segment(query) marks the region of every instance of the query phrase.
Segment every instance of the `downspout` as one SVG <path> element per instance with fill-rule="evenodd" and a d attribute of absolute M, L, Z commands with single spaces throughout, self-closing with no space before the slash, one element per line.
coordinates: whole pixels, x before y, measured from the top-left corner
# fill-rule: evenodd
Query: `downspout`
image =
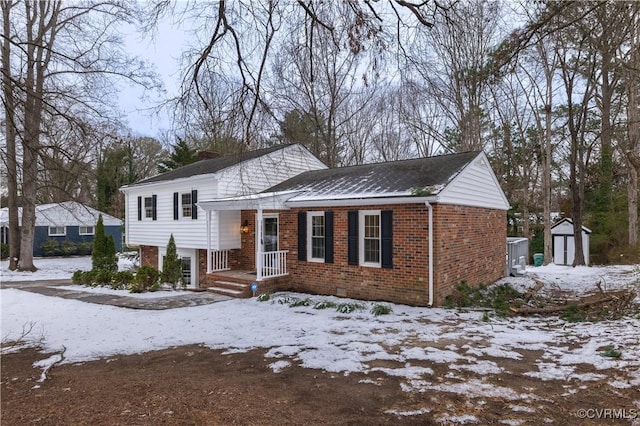
<path fill-rule="evenodd" d="M 429 298 L 428 305 L 432 308 L 434 301 L 434 290 L 433 267 L 433 206 L 428 202 L 430 201 L 425 201 L 425 204 L 428 209 L 428 232 L 429 236 L 428 263 L 428 270 Z"/>

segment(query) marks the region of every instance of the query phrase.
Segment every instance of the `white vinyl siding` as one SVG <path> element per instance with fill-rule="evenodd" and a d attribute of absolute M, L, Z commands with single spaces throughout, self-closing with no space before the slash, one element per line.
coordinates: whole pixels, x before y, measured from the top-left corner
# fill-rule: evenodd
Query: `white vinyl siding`
<path fill-rule="evenodd" d="M 259 192 L 305 171 L 318 169 L 326 167 L 305 149 L 295 144 L 275 152 L 231 167 L 214 174 L 200 175 L 179 179 L 131 186 L 124 189 L 127 201 L 126 212 L 126 233 L 127 243 L 133 245 L 166 246 L 172 232 L 178 247 L 206 249 L 207 245 L 206 212 L 200 209 L 196 219 L 174 221 L 173 193 L 184 194 L 193 190 L 198 190 L 198 201 L 203 201 L 226 197 Z M 222 212 L 212 212 L 211 231 L 211 249 L 231 249 L 240 247 L 240 211 Z M 146 220 L 137 221 L 137 197 L 146 197 L 153 193 L 157 195 L 157 221 Z M 180 195 L 179 202 L 183 200 Z"/>
<path fill-rule="evenodd" d="M 66 236 L 66 227 L 64 226 L 49 226 L 48 229 L 48 236 Z"/>
<path fill-rule="evenodd" d="M 505 197 L 497 179 L 491 168 L 485 154 L 481 154 L 455 177 L 437 197 L 437 203 L 452 204 L 503 210 L 509 209 L 509 204 Z"/>
<path fill-rule="evenodd" d="M 199 176 L 189 179 L 184 179 L 167 182 L 162 182 L 130 188 L 126 193 L 126 234 L 127 244 L 134 245 L 166 246 L 172 232 L 177 243 L 186 248 L 206 248 L 206 215 L 204 211 L 198 212 L 198 219 L 174 220 L 174 192 L 191 195 L 193 189 L 198 190 L 198 199 L 209 199 L 217 197 L 217 188 L 216 181 L 209 176 Z M 143 199 L 153 193 L 157 196 L 156 220 L 146 219 L 143 204 L 142 221 L 137 221 L 137 199 L 140 195 Z M 217 218 L 215 214 L 212 223 L 212 240 L 217 239 L 218 227 Z M 182 215 L 182 198 L 180 194 L 179 199 L 179 214 Z M 192 209 L 199 207 L 192 204 Z"/>
<path fill-rule="evenodd" d="M 217 215 L 218 241 L 218 245 L 214 249 L 224 250 L 229 249 L 236 249 L 241 247 L 241 232 L 240 228 L 241 224 L 241 211 L 220 211 L 218 212 L 212 212 L 212 218 Z"/>
<path fill-rule="evenodd" d="M 260 192 L 306 171 L 326 168 L 327 167 L 314 157 L 305 149 L 297 145 L 293 145 L 283 149 L 246 162 L 220 172 L 219 191 L 218 197 L 222 198 L 246 195 Z M 198 200 L 206 200 L 202 196 Z"/>

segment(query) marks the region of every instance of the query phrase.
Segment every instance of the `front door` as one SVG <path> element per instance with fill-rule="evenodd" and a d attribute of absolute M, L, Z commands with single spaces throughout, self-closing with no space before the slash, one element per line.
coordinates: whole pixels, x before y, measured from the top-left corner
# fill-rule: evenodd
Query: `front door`
<path fill-rule="evenodd" d="M 273 252 L 278 251 L 279 247 L 278 236 L 278 216 L 268 216 L 263 218 L 263 231 L 262 252 Z"/>
<path fill-rule="evenodd" d="M 192 287 L 191 266 L 191 258 L 189 257 L 183 257 L 181 258 L 182 270 L 182 275 L 183 281 L 185 286 L 189 288 Z"/>

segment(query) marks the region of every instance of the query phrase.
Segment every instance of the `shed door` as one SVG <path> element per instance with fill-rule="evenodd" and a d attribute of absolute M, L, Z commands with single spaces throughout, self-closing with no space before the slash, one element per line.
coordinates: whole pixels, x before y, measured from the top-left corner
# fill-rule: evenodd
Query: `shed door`
<path fill-rule="evenodd" d="M 554 264 L 559 265 L 573 265 L 575 257 L 575 241 L 572 235 L 553 235 L 553 258 Z"/>
<path fill-rule="evenodd" d="M 566 260 L 565 264 L 568 265 L 573 265 L 575 257 L 575 240 L 573 236 L 565 236 L 566 254 Z"/>
<path fill-rule="evenodd" d="M 559 265 L 566 265 L 566 236 L 562 235 L 553 235 L 553 260 L 554 264 Z"/>

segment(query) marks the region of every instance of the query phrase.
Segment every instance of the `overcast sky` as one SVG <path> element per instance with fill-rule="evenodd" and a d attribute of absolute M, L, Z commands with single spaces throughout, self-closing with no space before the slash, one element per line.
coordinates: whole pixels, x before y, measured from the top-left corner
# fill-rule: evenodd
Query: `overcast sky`
<path fill-rule="evenodd" d="M 136 34 L 127 36 L 127 49 L 130 55 L 144 60 L 150 63 L 158 74 L 164 86 L 165 93 L 148 93 L 136 86 L 123 84 L 119 102 L 128 120 L 128 124 L 135 135 L 158 137 L 161 132 L 171 127 L 170 118 L 166 111 L 159 115 L 152 111 L 160 102 L 177 94 L 181 78 L 181 71 L 179 67 L 179 58 L 188 41 L 188 34 L 165 21 L 161 22 L 154 37 L 148 36 L 144 38 Z"/>

